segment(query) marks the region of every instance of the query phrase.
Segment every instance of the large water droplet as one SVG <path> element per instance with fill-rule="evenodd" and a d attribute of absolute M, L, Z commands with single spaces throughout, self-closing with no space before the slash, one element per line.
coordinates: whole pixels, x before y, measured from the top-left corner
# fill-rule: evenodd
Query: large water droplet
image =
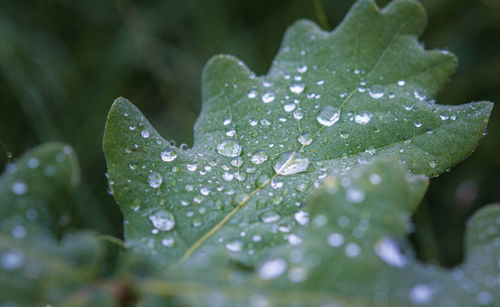
<path fill-rule="evenodd" d="M 173 161 L 177 158 L 177 154 L 174 150 L 170 149 L 167 150 L 162 152 L 161 153 L 161 157 L 162 161 L 169 162 Z"/>
<path fill-rule="evenodd" d="M 355 121 L 356 123 L 364 125 L 370 122 L 372 117 L 372 114 L 369 112 L 364 112 L 361 114 L 356 114 L 355 117 Z"/>
<path fill-rule="evenodd" d="M 406 265 L 407 261 L 406 257 L 402 254 L 398 247 L 397 243 L 389 237 L 383 237 L 377 241 L 374 248 L 375 252 L 381 259 L 387 263 L 392 266 L 399 267 L 403 267 Z"/>
<path fill-rule="evenodd" d="M 152 172 L 148 177 L 148 182 L 149 186 L 155 189 L 160 187 L 161 184 L 163 180 L 162 176 L 158 173 L 156 172 Z"/>
<path fill-rule="evenodd" d="M 277 258 L 279 259 L 275 259 L 269 260 L 265 262 L 260 266 L 258 270 L 258 274 L 262 279 L 267 280 L 273 279 L 278 277 L 284 273 L 286 271 L 287 267 L 287 263 L 282 259 Z"/>
<path fill-rule="evenodd" d="M 268 159 L 268 155 L 263 151 L 262 150 L 259 150 L 255 151 L 251 158 L 251 161 L 252 163 L 257 165 L 262 163 L 266 161 Z"/>
<path fill-rule="evenodd" d="M 223 141 L 217 146 L 217 149 L 218 153 L 224 156 L 229 157 L 236 157 L 240 155 L 241 154 L 242 148 L 235 140 L 229 139 L 227 139 Z"/>
<path fill-rule="evenodd" d="M 325 106 L 321 109 L 316 117 L 316 119 L 321 125 L 326 126 L 331 126 L 333 125 L 339 120 L 340 116 L 340 111 L 339 109 L 329 105 Z"/>
<path fill-rule="evenodd" d="M 299 153 L 295 152 L 286 152 L 281 154 L 274 165 L 274 169 L 277 174 L 282 175 L 290 175 L 302 172 L 306 170 L 310 162 L 308 158 L 302 157 Z"/>
<path fill-rule="evenodd" d="M 155 228 L 160 230 L 161 231 L 169 231 L 173 229 L 175 225 L 175 220 L 173 215 L 167 211 L 163 210 L 160 210 L 149 216 L 149 220 L 150 220 Z"/>

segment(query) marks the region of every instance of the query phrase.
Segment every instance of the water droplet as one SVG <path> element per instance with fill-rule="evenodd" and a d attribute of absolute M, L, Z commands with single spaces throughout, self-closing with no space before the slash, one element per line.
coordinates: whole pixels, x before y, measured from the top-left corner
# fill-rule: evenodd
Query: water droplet
<path fill-rule="evenodd" d="M 371 174 L 369 178 L 370 182 L 375 185 L 377 185 L 381 182 L 381 178 L 380 175 L 376 174 Z"/>
<path fill-rule="evenodd" d="M 297 212 L 294 215 L 295 220 L 301 225 L 306 225 L 309 221 L 309 215 L 308 213 L 301 210 Z"/>
<path fill-rule="evenodd" d="M 400 86 L 404 86 L 406 83 L 406 81 L 402 80 L 400 80 L 396 83 Z"/>
<path fill-rule="evenodd" d="M 449 116 L 445 115 L 440 115 L 440 119 L 443 120 L 448 120 L 449 118 Z"/>
<path fill-rule="evenodd" d="M 307 65 L 301 65 L 303 66 L 298 66 L 297 69 L 298 72 L 301 73 L 305 73 L 307 71 L 308 67 Z"/>
<path fill-rule="evenodd" d="M 294 110 L 295 110 L 296 106 L 297 105 L 293 102 L 290 102 L 286 103 L 283 107 L 286 112 L 290 112 Z"/>
<path fill-rule="evenodd" d="M 273 101 L 274 101 L 275 97 L 275 94 L 272 92 L 267 92 L 263 94 L 261 98 L 264 103 L 269 103 Z"/>
<path fill-rule="evenodd" d="M 145 130 L 141 131 L 141 134 L 143 138 L 149 138 L 150 134 L 149 131 Z"/>
<path fill-rule="evenodd" d="M 12 185 L 12 192 L 17 195 L 23 195 L 27 193 L 28 189 L 28 188 L 27 184 L 22 181 L 15 181 Z"/>
<path fill-rule="evenodd" d="M 166 162 L 170 162 L 175 160 L 177 158 L 177 154 L 176 151 L 172 150 L 173 149 L 168 149 L 168 150 L 161 152 L 161 160 Z"/>
<path fill-rule="evenodd" d="M 204 187 L 200 189 L 200 194 L 204 196 L 208 196 L 210 193 L 210 189 L 206 187 Z"/>
<path fill-rule="evenodd" d="M 226 181 L 232 181 L 234 177 L 234 175 L 233 174 L 228 172 L 224 172 L 222 176 L 222 178 Z"/>
<path fill-rule="evenodd" d="M 316 117 L 316 119 L 321 125 L 326 126 L 331 126 L 333 125 L 339 120 L 340 116 L 340 111 L 339 109 L 329 105 L 325 106 L 321 109 Z"/>
<path fill-rule="evenodd" d="M 150 187 L 155 188 L 153 189 L 159 188 L 162 183 L 163 179 L 161 175 L 155 171 L 148 176 L 148 183 Z"/>
<path fill-rule="evenodd" d="M 350 243 L 346 245 L 345 250 L 346 255 L 351 258 L 354 258 L 360 255 L 361 251 L 361 250 L 359 245 L 355 243 Z"/>
<path fill-rule="evenodd" d="M 418 128 L 422 126 L 422 122 L 419 120 L 415 120 L 414 122 L 414 126 Z"/>
<path fill-rule="evenodd" d="M 399 267 L 403 267 L 406 265 L 407 261 L 406 257 L 400 252 L 398 245 L 395 241 L 388 237 L 383 237 L 377 241 L 374 248 L 375 252 L 381 259 L 387 263 L 392 266 Z"/>
<path fill-rule="evenodd" d="M 294 234 L 290 234 L 287 239 L 291 246 L 299 245 L 301 242 L 302 244 L 302 238 Z"/>
<path fill-rule="evenodd" d="M 346 190 L 346 198 L 349 202 L 354 203 L 360 203 L 364 200 L 365 196 L 365 195 L 364 191 L 353 188 L 350 188 Z"/>
<path fill-rule="evenodd" d="M 304 88 L 304 84 L 300 83 L 294 83 L 289 87 L 290 91 L 296 94 L 299 94 L 303 92 Z"/>
<path fill-rule="evenodd" d="M 243 163 L 243 161 L 241 157 L 238 156 L 234 158 L 231 161 L 231 165 L 235 166 L 236 167 L 240 167 Z"/>
<path fill-rule="evenodd" d="M 250 99 L 252 99 L 256 98 L 257 94 L 256 90 L 251 90 L 247 93 L 247 97 Z"/>
<path fill-rule="evenodd" d="M 241 154 L 242 148 L 235 140 L 229 139 L 227 139 L 223 141 L 217 146 L 217 149 L 218 153 L 224 156 L 229 157 L 236 157 L 240 155 Z"/>
<path fill-rule="evenodd" d="M 295 110 L 293 114 L 294 118 L 298 120 L 301 120 L 303 117 L 304 116 L 302 111 L 299 109 L 297 110 Z"/>
<path fill-rule="evenodd" d="M 344 242 L 344 238 L 342 234 L 338 233 L 331 233 L 327 238 L 327 243 L 331 246 L 333 247 L 337 247 L 341 246 Z"/>
<path fill-rule="evenodd" d="M 416 284 L 411 290 L 409 296 L 412 302 L 416 304 L 425 304 L 429 302 L 432 298 L 432 292 L 431 288 L 427 285 L 423 284 Z"/>
<path fill-rule="evenodd" d="M 267 160 L 268 159 L 268 155 L 263 151 L 262 150 L 258 150 L 256 151 L 255 151 L 251 158 L 251 162 L 256 165 L 261 164 Z"/>
<path fill-rule="evenodd" d="M 170 248 L 175 246 L 175 240 L 174 238 L 169 236 L 170 237 L 167 237 L 163 239 L 162 238 L 161 244 L 166 247 Z"/>
<path fill-rule="evenodd" d="M 286 152 L 281 154 L 274 165 L 274 169 L 278 175 L 290 175 L 302 172 L 306 170 L 310 162 L 308 158 L 302 157 L 299 153 L 295 152 Z"/>
<path fill-rule="evenodd" d="M 174 217 L 170 212 L 163 210 L 159 210 L 153 214 L 149 216 L 149 219 L 152 223 L 155 228 L 161 231 L 169 231 L 173 229 L 175 225 L 175 221 Z"/>
<path fill-rule="evenodd" d="M 35 158 L 30 158 L 27 163 L 28 167 L 33 169 L 34 168 L 38 167 L 39 163 L 39 160 Z"/>
<path fill-rule="evenodd" d="M 369 93 L 370 96 L 374 99 L 379 99 L 383 97 L 384 95 L 384 89 L 383 87 L 379 85 L 376 85 L 368 89 Z"/>
<path fill-rule="evenodd" d="M 494 298 L 492 294 L 490 292 L 486 291 L 482 291 L 480 292 L 479 292 L 476 298 L 477 303 L 482 306 L 492 305 L 490 304 L 493 303 Z"/>
<path fill-rule="evenodd" d="M 312 135 L 310 133 L 306 132 L 303 132 L 299 135 L 298 140 L 301 144 L 305 146 L 311 144 L 313 140 Z"/>
<path fill-rule="evenodd" d="M 12 251 L 5 252 L 2 256 L 0 262 L 1 266 L 4 270 L 9 271 L 14 270 L 19 268 L 23 265 L 24 261 L 24 256 L 21 252 L 14 250 L 10 250 Z"/>
<path fill-rule="evenodd" d="M 426 96 L 426 91 L 422 89 L 418 89 L 414 90 L 414 97 L 421 101 L 425 100 Z"/>
<path fill-rule="evenodd" d="M 226 118 L 225 120 L 224 118 L 223 125 L 226 126 L 232 123 L 232 119 L 230 118 Z"/>
<path fill-rule="evenodd" d="M 266 223 L 270 223 L 278 221 L 280 219 L 280 215 L 272 211 L 267 211 L 263 213 L 260 218 L 262 222 Z"/>
<path fill-rule="evenodd" d="M 364 125 L 370 122 L 372 117 L 372 114 L 368 112 L 364 112 L 361 114 L 356 114 L 355 117 L 355 121 L 356 123 Z"/>
<path fill-rule="evenodd" d="M 238 241 L 233 241 L 226 244 L 226 248 L 230 251 L 235 252 L 241 252 L 243 247 L 243 243 L 241 241 L 237 240 Z"/>
<path fill-rule="evenodd" d="M 278 277 L 283 274 L 286 270 L 287 268 L 287 263 L 282 259 L 278 258 L 276 259 L 268 260 L 261 265 L 258 270 L 258 274 L 262 279 L 267 280 L 273 279 Z"/>

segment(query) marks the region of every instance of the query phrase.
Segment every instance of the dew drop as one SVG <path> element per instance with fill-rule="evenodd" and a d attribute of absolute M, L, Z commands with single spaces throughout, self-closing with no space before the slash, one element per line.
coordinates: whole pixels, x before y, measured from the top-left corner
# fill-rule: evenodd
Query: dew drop
<path fill-rule="evenodd" d="M 223 141 L 217 146 L 217 149 L 218 153 L 224 156 L 229 157 L 236 157 L 240 155 L 241 154 L 242 148 L 235 140 L 229 139 L 227 139 Z"/>
<path fill-rule="evenodd" d="M 415 120 L 414 122 L 414 126 L 418 128 L 420 128 L 422 126 L 422 122 L 419 120 Z"/>
<path fill-rule="evenodd" d="M 258 270 L 258 274 L 262 279 L 267 280 L 273 279 L 278 277 L 283 274 L 286 270 L 287 268 L 287 263 L 282 259 L 278 258 L 276 259 L 268 260 L 261 265 Z"/>
<path fill-rule="evenodd" d="M 300 83 L 293 83 L 289 88 L 292 93 L 299 94 L 303 92 L 304 88 L 304 84 Z"/>
<path fill-rule="evenodd" d="M 175 225 L 175 221 L 174 216 L 169 212 L 164 210 L 160 210 L 149 216 L 149 219 L 152 223 L 155 228 L 160 230 L 161 231 L 169 231 L 173 229 Z"/>
<path fill-rule="evenodd" d="M 368 89 L 369 95 L 374 99 L 379 99 L 383 97 L 384 95 L 383 87 L 379 85 L 376 85 L 371 88 Z"/>
<path fill-rule="evenodd" d="M 12 185 L 12 192 L 17 195 L 23 195 L 27 193 L 28 189 L 28 188 L 27 184 L 22 181 L 15 181 Z"/>
<path fill-rule="evenodd" d="M 326 126 L 331 126 L 333 125 L 339 120 L 340 116 L 340 111 L 339 109 L 329 105 L 325 106 L 321 109 L 316 117 L 316 119 L 321 125 Z"/>
<path fill-rule="evenodd" d="M 346 198 L 349 202 L 354 203 L 360 203 L 364 200 L 365 196 L 365 195 L 364 191 L 357 189 L 353 188 L 349 188 L 346 192 Z"/>
<path fill-rule="evenodd" d="M 424 284 L 416 284 L 410 291 L 409 296 L 412 302 L 416 304 L 425 304 L 429 302 L 432 298 L 432 291 L 431 289 L 428 285 Z"/>
<path fill-rule="evenodd" d="M 313 139 L 311 133 L 305 132 L 303 132 L 299 135 L 298 140 L 302 145 L 306 146 L 312 143 Z"/>
<path fill-rule="evenodd" d="M 145 130 L 141 131 L 141 134 L 143 138 L 149 138 L 150 134 L 149 131 Z"/>
<path fill-rule="evenodd" d="M 255 151 L 251 158 L 251 162 L 256 165 L 264 163 L 268 159 L 268 155 L 263 151 L 262 150 L 259 150 Z"/>
<path fill-rule="evenodd" d="M 342 234 L 338 233 L 331 233 L 327 238 L 327 243 L 331 246 L 333 247 L 337 247 L 341 246 L 344 242 L 344 238 Z"/>
<path fill-rule="evenodd" d="M 297 212 L 294 215 L 295 220 L 301 225 L 306 225 L 309 221 L 309 214 L 306 212 L 301 210 Z"/>
<path fill-rule="evenodd" d="M 174 161 L 177 157 L 177 153 L 173 150 L 172 149 L 168 149 L 168 150 L 161 152 L 161 160 L 165 162 L 170 162 Z"/>
<path fill-rule="evenodd" d="M 226 249 L 227 249 L 232 252 L 241 252 L 243 247 L 243 243 L 241 241 L 237 240 L 238 241 L 233 241 L 226 244 Z"/>
<path fill-rule="evenodd" d="M 375 253 L 384 261 L 390 265 L 396 267 L 403 267 L 407 264 L 407 260 L 405 256 L 401 252 L 398 247 L 397 243 L 389 237 L 383 237 L 377 241 L 374 247 Z"/>
<path fill-rule="evenodd" d="M 155 188 L 153 189 L 159 188 L 162 183 L 163 179 L 161 175 L 155 171 L 148 176 L 148 183 L 150 187 Z"/>
<path fill-rule="evenodd" d="M 225 120 L 224 118 L 223 125 L 226 126 L 232 123 L 232 119 L 230 118 L 226 118 Z"/>
<path fill-rule="evenodd" d="M 274 167 L 275 172 L 280 175 L 290 175 L 302 172 L 306 170 L 310 162 L 308 158 L 302 157 L 299 153 L 295 152 L 285 152 L 280 155 L 275 164 Z"/>
<path fill-rule="evenodd" d="M 400 86 L 404 86 L 406 83 L 406 81 L 402 80 L 400 80 L 396 83 Z"/>
<path fill-rule="evenodd" d="M 297 110 L 295 110 L 293 114 L 293 117 L 298 120 L 301 120 L 303 117 L 304 116 L 302 111 L 299 109 Z"/>
<path fill-rule="evenodd" d="M 272 92 L 267 92 L 263 94 L 262 97 L 261 96 L 263 102 L 266 103 L 266 104 L 271 102 L 274 101 L 275 97 L 275 94 Z"/>
<path fill-rule="evenodd" d="M 297 105 L 293 102 L 289 102 L 287 103 L 283 106 L 283 107 L 286 112 L 291 112 L 295 110 L 296 106 Z"/>
<path fill-rule="evenodd" d="M 161 244 L 166 247 L 170 248 L 175 246 L 175 239 L 172 237 L 167 237 L 163 239 L 162 238 Z"/>
<path fill-rule="evenodd" d="M 372 114 L 368 112 L 364 112 L 361 114 L 356 114 L 355 117 L 355 121 L 356 123 L 364 125 L 369 123 L 371 121 L 372 115 Z"/>
<path fill-rule="evenodd" d="M 251 90 L 247 93 L 247 97 L 250 99 L 252 99 L 256 98 L 257 94 L 256 90 Z"/>
<path fill-rule="evenodd" d="M 260 217 L 261 221 L 265 223 L 270 223 L 278 221 L 280 219 L 280 215 L 272 211 L 265 211 Z"/>
<path fill-rule="evenodd" d="M 360 247 L 358 244 L 354 243 L 350 243 L 346 245 L 345 250 L 346 255 L 350 258 L 354 258 L 360 255 L 361 251 Z"/>
<path fill-rule="evenodd" d="M 305 73 L 307 71 L 308 67 L 307 65 L 301 65 L 303 66 L 298 66 L 297 69 L 298 72 L 301 73 Z"/>

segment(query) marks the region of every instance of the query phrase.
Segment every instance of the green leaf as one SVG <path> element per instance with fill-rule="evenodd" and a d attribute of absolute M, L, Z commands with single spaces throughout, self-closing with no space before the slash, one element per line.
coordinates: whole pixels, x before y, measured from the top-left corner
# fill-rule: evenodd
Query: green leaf
<path fill-rule="evenodd" d="M 210 60 L 203 73 L 203 100 L 202 111 L 195 127 L 195 143 L 191 149 L 179 148 L 160 136 L 137 108 L 123 98 L 117 99 L 111 109 L 106 126 L 103 145 L 107 161 L 111 189 L 125 216 L 125 233 L 127 242 L 142 252 L 155 255 L 165 263 L 187 259 L 194 253 L 204 254 L 224 248 L 233 257 L 250 264 L 267 247 L 287 243 L 278 229 L 296 229 L 301 227 L 301 218 L 307 214 L 300 207 L 327 174 L 347 174 L 357 165 L 388 158 L 399 160 L 413 173 L 435 176 L 456 164 L 472 152 L 485 129 L 492 106 L 490 102 L 475 102 L 459 106 L 437 105 L 433 99 L 454 69 L 457 60 L 451 53 L 438 50 L 425 51 L 416 39 L 425 26 L 425 15 L 421 6 L 415 1 L 395 1 L 380 11 L 372 0 L 359 0 L 344 21 L 331 33 L 324 32 L 310 21 L 299 21 L 288 29 L 279 52 L 268 74 L 260 77 L 256 76 L 240 61 L 230 56 L 217 56 Z M 255 234 L 272 234 L 262 239 L 257 250 L 253 248 Z"/>
<path fill-rule="evenodd" d="M 89 284 L 97 277 L 104 255 L 104 246 L 96 236 L 88 234 L 65 235 L 60 243 L 56 240 L 61 236 L 61 229 L 64 225 L 63 219 L 73 190 L 79 179 L 79 170 L 76 156 L 70 146 L 57 143 L 50 143 L 38 147 L 25 153 L 17 162 L 7 165 L 5 173 L 0 177 L 0 298 L 1 304 L 17 306 L 30 306 L 60 303 L 64 306 L 113 306 L 114 297 L 101 284 Z"/>
<path fill-rule="evenodd" d="M 247 302 L 261 302 L 259 306 L 286 306 L 303 304 L 315 306 L 492 306 L 500 300 L 498 289 L 500 249 L 498 238 L 500 231 L 500 206 L 490 206 L 483 209 L 470 219 L 467 232 L 467 254 L 465 263 L 451 270 L 446 270 L 437 266 L 423 264 L 417 261 L 406 237 L 407 231 L 413 227 L 410 221 L 412 211 L 420 201 L 426 188 L 427 180 L 422 176 L 409 175 L 399 164 L 388 161 L 379 161 L 359 167 L 348 175 L 328 178 L 309 204 L 311 222 L 307 226 L 282 235 L 294 244 L 270 249 L 254 268 L 246 269 L 236 266 L 221 255 L 215 255 L 209 259 L 199 259 L 180 266 L 175 265 L 156 280 L 142 280 L 142 293 L 175 300 L 179 304 L 205 306 L 217 301 L 222 305 L 243 305 Z"/>
<path fill-rule="evenodd" d="M 19 160 L 6 166 L 5 172 L 0 178 L 0 214 L 2 218 L 0 222 L 0 232 L 10 234 L 15 238 L 20 239 L 33 237 L 38 238 L 44 235 L 52 236 L 53 234 L 57 235 L 58 231 L 61 227 L 60 219 L 66 210 L 73 189 L 79 179 L 79 171 L 75 154 L 70 146 L 57 143 L 48 143 L 25 153 Z"/>

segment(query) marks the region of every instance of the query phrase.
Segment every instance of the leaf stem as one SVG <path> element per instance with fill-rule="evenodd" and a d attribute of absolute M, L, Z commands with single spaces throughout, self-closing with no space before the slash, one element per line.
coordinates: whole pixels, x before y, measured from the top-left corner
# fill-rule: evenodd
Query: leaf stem
<path fill-rule="evenodd" d="M 325 11 L 320 1 L 321 0 L 312 0 L 312 3 L 314 7 L 318 20 L 320 26 L 325 30 L 329 30 L 330 28 L 326 15 Z"/>

